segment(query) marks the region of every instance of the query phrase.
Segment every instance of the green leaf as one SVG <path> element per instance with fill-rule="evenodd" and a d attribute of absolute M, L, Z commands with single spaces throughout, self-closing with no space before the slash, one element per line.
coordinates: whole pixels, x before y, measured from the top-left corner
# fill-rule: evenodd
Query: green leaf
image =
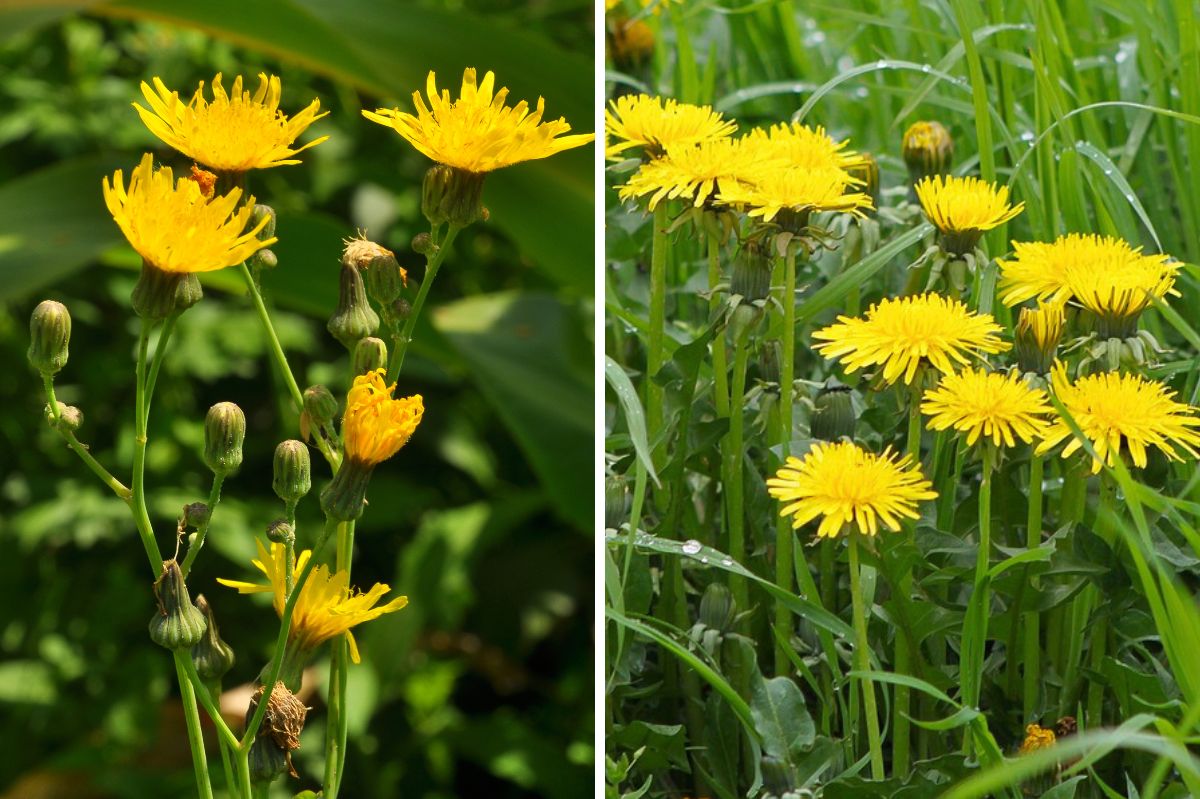
<path fill-rule="evenodd" d="M 656 485 L 660 485 L 657 474 L 654 469 L 647 437 L 644 412 L 636 390 L 622 367 L 610 357 L 605 356 L 605 375 L 606 381 L 617 396 L 625 415 L 629 433 L 639 460 L 643 463 L 648 475 Z"/>
<path fill-rule="evenodd" d="M 811 746 L 815 738 L 815 727 L 798 686 L 789 678 L 780 676 L 767 680 L 758 675 L 752 682 L 750 704 L 751 712 L 762 740 L 763 750 L 767 755 L 790 761 L 798 754 Z"/>

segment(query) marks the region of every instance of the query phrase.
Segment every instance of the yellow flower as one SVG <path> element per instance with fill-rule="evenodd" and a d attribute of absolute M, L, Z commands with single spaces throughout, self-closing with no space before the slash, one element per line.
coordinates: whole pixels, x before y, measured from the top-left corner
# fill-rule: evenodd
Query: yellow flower
<path fill-rule="evenodd" d="M 927 219 L 942 233 L 944 247 L 953 254 L 963 254 L 974 247 L 983 233 L 1011 220 L 1023 210 L 1024 204 L 1010 205 L 1008 187 L 997 187 L 978 178 L 935 175 L 923 178 L 914 187 Z"/>
<path fill-rule="evenodd" d="M 375 584 L 367 593 L 356 593 L 350 588 L 348 574 L 344 571 L 331 572 L 325 565 L 316 565 L 306 580 L 294 605 L 288 637 L 290 643 L 301 650 L 310 650 L 339 635 L 346 637 L 353 662 L 360 663 L 359 652 L 351 628 L 385 614 L 400 610 L 408 604 L 407 596 L 397 597 L 383 605 L 376 605 L 391 589 L 387 584 Z M 266 585 L 219 578 L 218 583 L 237 589 L 240 594 L 272 593 L 275 612 L 282 617 L 287 598 L 286 579 L 289 564 L 285 545 L 271 542 L 269 551 L 256 539 L 258 558 L 251 563 L 267 577 Z M 292 573 L 298 576 L 310 559 L 311 551 L 304 549 L 292 563 Z"/>
<path fill-rule="evenodd" d="M 954 148 L 953 140 L 949 132 L 939 121 L 918 121 L 911 125 L 905 132 L 902 139 L 902 155 L 912 179 L 916 180 L 928 176 L 946 174 L 950 169 Z"/>
<path fill-rule="evenodd" d="M 1023 755 L 1042 749 L 1053 746 L 1057 739 L 1054 731 L 1048 728 L 1044 728 L 1037 724 L 1029 724 L 1026 728 L 1026 736 L 1020 747 L 1019 753 Z"/>
<path fill-rule="evenodd" d="M 825 342 L 815 347 L 824 357 L 842 360 L 847 372 L 852 373 L 866 366 L 883 365 L 883 378 L 890 385 L 903 375 L 904 382 L 909 385 L 922 364 L 928 363 L 944 374 L 952 373 L 957 365 L 967 365 L 969 354 L 996 353 L 1007 350 L 1010 345 L 996 337 L 1002 331 L 990 314 L 974 314 L 960 301 L 932 293 L 900 298 L 888 298 L 872 306 L 862 318 L 838 317 L 837 323 L 814 333 L 813 338 Z"/>
<path fill-rule="evenodd" d="M 611 101 L 605 112 L 606 139 L 615 140 L 606 146 L 606 157 L 615 161 L 625 151 L 640 147 L 652 158 L 661 157 L 670 147 L 679 147 L 727 138 L 738 128 L 734 121 L 728 120 L 708 106 L 697 106 L 678 102 L 669 98 L 641 95 L 625 95 Z"/>
<path fill-rule="evenodd" d="M 1019 366 L 1023 371 L 1044 374 L 1053 366 L 1058 345 L 1065 330 L 1065 315 L 1063 303 L 1051 300 L 1041 304 L 1035 309 L 1021 308 L 1014 335 L 1014 350 Z"/>
<path fill-rule="evenodd" d="M 750 184 L 735 180 L 727 181 L 716 199 L 723 204 L 744 207 L 750 217 L 760 217 L 768 223 L 782 211 L 787 210 L 803 215 L 813 211 L 836 211 L 849 213 L 858 217 L 864 216 L 863 211 L 874 208 L 870 197 L 863 193 L 848 190 L 862 183 L 841 168 L 826 167 L 812 170 L 795 168 L 768 171 Z"/>
<path fill-rule="evenodd" d="M 672 146 L 668 149 L 665 156 L 643 164 L 625 185 L 618 187 L 619 197 L 624 200 L 650 195 L 649 207 L 652 211 L 662 199 L 682 198 L 698 207 L 715 200 L 718 192 L 724 184 L 757 178 L 764 171 L 761 155 L 743 139 L 717 139 L 693 145 Z"/>
<path fill-rule="evenodd" d="M 252 196 L 238 209 L 242 191 L 235 188 L 226 195 L 206 197 L 199 181 L 188 178 L 175 180 L 171 168 L 154 169 L 152 155 L 146 154 L 131 174 L 127 190 L 121 169 L 114 173 L 111 185 L 104 177 L 103 192 L 107 207 L 129 242 L 145 261 L 163 272 L 174 273 L 209 272 L 238 264 L 260 249 L 276 242 L 275 238 L 260 240 L 257 235 L 269 221 L 265 218 L 253 229 L 246 230 L 255 204 Z"/>
<path fill-rule="evenodd" d="M 1012 374 L 989 372 L 969 367 L 959 373 L 944 375 L 936 387 L 925 392 L 920 410 L 931 418 L 927 426 L 936 432 L 951 428 L 966 435 L 967 445 L 973 445 L 980 437 L 989 438 L 995 446 L 1014 447 L 1018 438 L 1027 443 L 1032 443 L 1049 427 L 1045 416 L 1053 411 L 1043 390 L 1031 387 Z"/>
<path fill-rule="evenodd" d="M 356 377 L 348 395 L 346 408 L 342 424 L 342 433 L 347 457 L 361 464 L 373 466 L 391 457 L 406 444 L 422 419 L 424 407 L 422 397 L 418 395 L 397 399 L 392 398 L 396 385 L 386 386 L 384 378 L 387 370 L 381 368 Z"/>
<path fill-rule="evenodd" d="M 1132 302 L 1138 312 L 1148 303 L 1146 291 L 1159 298 L 1176 293 L 1172 285 L 1179 267 L 1163 254 L 1146 255 L 1119 238 L 1089 234 L 1072 233 L 1057 238 L 1053 243 L 1037 242 L 1013 242 L 1014 254 L 1012 261 L 999 261 L 1001 299 L 1007 305 L 1015 305 L 1029 299 L 1052 299 L 1062 302 L 1075 298 L 1095 312 L 1117 311 Z"/>
<path fill-rule="evenodd" d="M 219 72 L 212 81 L 212 101 L 205 100 L 203 80 L 189 103 L 184 103 L 177 92 L 170 91 L 158 77 L 153 78 L 153 88 L 143 81 L 140 88 L 151 109 L 133 103 L 145 125 L 157 136 L 176 150 L 215 170 L 226 172 L 244 172 L 250 169 L 300 163 L 295 155 L 326 140 L 326 135 L 293 150 L 295 139 L 314 122 L 328 113 L 319 113 L 320 101 L 315 100 L 301 112 L 289 118 L 279 110 L 281 85 L 279 77 L 259 73 L 260 86 L 253 94 L 243 90 L 242 76 L 236 77 L 228 95 L 221 84 L 222 76 Z"/>
<path fill-rule="evenodd" d="M 822 127 L 811 128 L 799 123 L 780 123 L 765 130 L 758 128 L 752 129 L 744 137 L 750 145 L 763 154 L 764 159 L 782 159 L 787 166 L 803 169 L 823 169 L 829 167 L 848 169 L 862 166 L 865 160 L 864 154 L 847 149 L 848 140 L 836 141 L 829 136 Z"/>
<path fill-rule="evenodd" d="M 417 116 L 394 109 L 378 109 L 374 112 L 362 111 L 363 116 L 372 121 L 392 128 L 422 154 L 434 161 L 475 174 L 486 173 L 521 162 L 543 158 L 592 142 L 594 134 L 565 135 L 571 128 L 564 118 L 543 123 L 544 101 L 540 96 L 532 114 L 525 100 L 510 108 L 505 105 L 509 89 L 495 90 L 494 72 L 486 72 L 482 82 L 477 84 L 475 68 L 466 68 L 458 99 L 452 101 L 448 90 L 438 91 L 434 72 L 430 71 L 427 78 L 428 107 L 419 91 L 412 94 Z"/>
<path fill-rule="evenodd" d="M 1065 365 L 1058 363 L 1052 372 L 1052 390 L 1091 443 L 1099 459 L 1092 462 L 1092 473 L 1100 472 L 1102 462 L 1112 467 L 1120 455 L 1123 442 L 1135 466 L 1143 469 L 1147 463 L 1147 446 L 1155 446 L 1170 460 L 1183 461 L 1177 449 L 1181 449 L 1194 458 L 1200 458 L 1200 436 L 1194 428 L 1200 427 L 1200 420 L 1192 407 L 1174 400 L 1175 393 L 1164 385 L 1137 375 L 1108 372 L 1082 377 L 1071 383 L 1067 378 Z M 1070 438 L 1062 453 L 1063 458 L 1068 457 L 1082 447 L 1063 417 L 1058 417 L 1045 434 L 1037 450 L 1040 455 Z"/>
<path fill-rule="evenodd" d="M 846 524 L 853 524 L 861 534 L 875 536 L 881 523 L 891 531 L 899 531 L 901 518 L 918 519 L 916 508 L 919 501 L 937 498 L 937 494 L 908 455 L 898 459 L 888 448 L 880 455 L 868 452 L 849 441 L 829 444 L 815 443 L 803 460 L 791 456 L 775 476 L 767 480 L 769 495 L 784 503 L 780 516 L 793 516 L 793 528 L 798 529 L 818 516 L 822 517 L 817 533 L 818 537 L 836 538 Z"/>

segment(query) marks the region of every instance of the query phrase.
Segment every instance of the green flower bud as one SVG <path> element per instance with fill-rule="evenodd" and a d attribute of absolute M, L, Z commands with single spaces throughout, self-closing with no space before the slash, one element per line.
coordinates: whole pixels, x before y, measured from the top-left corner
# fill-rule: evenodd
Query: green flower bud
<path fill-rule="evenodd" d="M 729 589 L 723 583 L 713 582 L 707 586 L 701 598 L 699 613 L 699 621 L 707 628 L 724 632 L 732 629 L 734 618 L 736 614 L 736 605 Z"/>
<path fill-rule="evenodd" d="M 303 403 L 304 411 L 314 424 L 328 424 L 334 419 L 338 411 L 338 401 L 324 385 L 312 385 L 305 390 L 303 396 Z"/>
<path fill-rule="evenodd" d="M 781 341 L 772 338 L 765 341 L 759 346 L 757 362 L 760 378 L 765 382 L 778 384 L 781 379 L 781 368 L 783 356 Z"/>
<path fill-rule="evenodd" d="M 50 300 L 45 300 L 37 305 L 30 317 L 30 343 L 27 355 L 31 365 L 44 376 L 52 376 L 62 369 L 68 361 L 68 349 L 71 331 L 71 319 L 68 309 L 61 303 Z"/>
<path fill-rule="evenodd" d="M 411 247 L 413 251 L 419 254 L 426 255 L 434 251 L 435 247 L 433 243 L 431 235 L 427 232 L 422 232 L 415 235 L 411 243 Z"/>
<path fill-rule="evenodd" d="M 57 404 L 58 414 L 56 418 L 49 405 L 44 406 L 46 418 L 50 426 L 62 433 L 74 433 L 81 427 L 83 420 L 83 414 L 79 408 L 59 402 Z"/>
<path fill-rule="evenodd" d="M 950 173 L 954 149 L 954 143 L 947 129 L 937 121 L 918 121 L 907 129 L 902 140 L 902 157 L 909 171 L 910 178 L 914 183 L 927 176 L 945 175 Z"/>
<path fill-rule="evenodd" d="M 149 320 L 159 320 L 177 312 L 181 313 L 196 304 L 203 296 L 202 288 L 196 275 L 192 273 L 173 273 L 164 271 L 144 261 L 140 275 L 131 296 L 132 307 L 139 317 Z"/>
<path fill-rule="evenodd" d="M 352 358 L 352 373 L 356 376 L 362 375 L 380 368 L 386 367 L 388 354 L 386 345 L 381 339 L 374 337 L 366 337 L 358 341 L 354 348 Z"/>
<path fill-rule="evenodd" d="M 821 390 L 814 402 L 814 408 L 810 420 L 810 433 L 812 438 L 827 441 L 838 441 L 844 437 L 853 439 L 857 420 L 853 407 L 851 388 L 832 382 Z"/>
<path fill-rule="evenodd" d="M 262 242 L 275 236 L 277 215 L 272 207 L 266 204 L 256 204 L 252 212 L 250 219 L 248 223 L 247 230 L 253 230 L 265 217 L 267 222 L 263 229 L 258 232 L 257 237 Z"/>
<path fill-rule="evenodd" d="M 764 249 L 756 242 L 746 242 L 738 253 L 734 263 L 731 282 L 731 294 L 742 296 L 747 303 L 765 299 L 769 295 L 771 274 L 772 271 L 770 261 Z"/>
<path fill-rule="evenodd" d="M 422 184 L 422 212 L 434 227 L 448 222 L 460 227 L 464 227 L 484 218 L 486 213 L 482 205 L 482 191 L 485 174 L 471 172 L 442 164 L 436 164 L 427 170 Z"/>
<path fill-rule="evenodd" d="M 268 540 L 274 543 L 286 543 L 290 541 L 294 542 L 295 538 L 294 531 L 291 525 L 285 519 L 279 518 L 272 521 L 268 526 L 265 533 Z"/>
<path fill-rule="evenodd" d="M 183 525 L 197 530 L 207 525 L 211 516 L 211 512 L 209 506 L 203 502 L 193 502 L 184 506 L 182 516 Z"/>
<path fill-rule="evenodd" d="M 204 461 L 214 474 L 223 477 L 235 473 L 242 463 L 242 449 L 246 428 L 246 422 L 243 412 L 235 403 L 221 402 L 211 407 L 206 416 L 205 431 Z"/>
<path fill-rule="evenodd" d="M 273 489 L 277 496 L 286 503 L 296 503 L 311 490 L 311 467 L 310 456 L 307 446 L 299 440 L 286 440 L 277 445 L 274 455 L 273 466 Z"/>
<path fill-rule="evenodd" d="M 169 650 L 189 649 L 199 643 L 204 635 L 207 624 L 205 617 L 191 602 L 184 579 L 177 562 L 173 559 L 163 562 L 163 571 L 153 587 L 159 610 L 150 620 L 149 629 L 151 640 Z"/>
<path fill-rule="evenodd" d="M 203 615 L 207 625 L 205 633 L 199 642 L 191 648 L 191 656 L 199 677 L 206 682 L 220 680 L 235 664 L 235 656 L 228 644 L 221 639 L 212 609 L 205 597 L 201 593 L 196 600 L 196 607 Z"/>
<path fill-rule="evenodd" d="M 605 529 L 619 529 L 624 522 L 628 521 L 630 504 L 628 481 L 622 476 L 613 475 L 605 478 Z"/>
<path fill-rule="evenodd" d="M 766 795 L 781 799 L 794 791 L 797 780 L 795 769 L 789 761 L 768 755 L 761 758 L 763 782 Z"/>
<path fill-rule="evenodd" d="M 393 252 L 364 238 L 356 238 L 348 241 L 342 257 L 342 264 L 355 266 L 363 274 L 368 292 L 373 299 L 382 306 L 392 303 L 399 297 L 407 281 L 407 273 L 398 263 Z"/>
<path fill-rule="evenodd" d="M 278 264 L 278 259 L 275 253 L 269 248 L 264 248 L 259 250 L 251 256 L 249 265 L 255 269 L 274 269 Z"/>
<path fill-rule="evenodd" d="M 874 208 L 878 209 L 880 201 L 880 172 L 877 160 L 871 153 L 860 153 L 861 162 L 848 170 L 852 176 L 863 181 L 861 186 L 848 186 L 846 192 L 861 192 L 871 198 Z M 867 210 L 866 214 L 873 214 L 875 210 Z"/>
<path fill-rule="evenodd" d="M 361 517 L 366 501 L 366 492 L 374 466 L 346 458 L 331 482 L 322 492 L 320 498 L 321 507 L 327 516 L 339 521 L 354 521 Z"/>
<path fill-rule="evenodd" d="M 252 744 L 248 757 L 250 779 L 253 784 L 268 784 L 281 775 L 289 771 L 290 766 L 289 753 L 285 752 L 280 748 L 268 737 L 258 736 Z"/>
<path fill-rule="evenodd" d="M 357 267 L 342 264 L 340 278 L 339 303 L 327 326 L 328 331 L 348 349 L 352 350 L 355 343 L 360 339 L 374 334 L 380 323 L 379 315 L 369 305 L 362 276 Z"/>

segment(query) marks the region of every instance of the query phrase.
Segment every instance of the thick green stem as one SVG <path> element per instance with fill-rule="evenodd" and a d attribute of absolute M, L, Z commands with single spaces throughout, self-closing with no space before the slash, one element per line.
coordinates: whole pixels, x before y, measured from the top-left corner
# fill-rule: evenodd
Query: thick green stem
<path fill-rule="evenodd" d="M 653 214 L 652 229 L 652 242 L 649 295 L 649 326 L 647 348 L 647 369 L 645 374 L 647 427 L 652 440 L 663 435 L 663 388 L 653 380 L 664 363 L 665 340 L 666 271 L 670 242 L 666 229 L 668 224 L 667 203 L 658 204 Z M 665 456 L 665 442 L 661 440 L 654 450 L 654 463 L 660 467 Z"/>
<path fill-rule="evenodd" d="M 1096 515 L 1095 529 L 1102 539 L 1111 546 L 1115 543 L 1116 531 L 1110 523 L 1109 515 L 1113 511 L 1116 487 L 1115 482 L 1107 473 L 1100 473 L 1099 502 Z M 1091 648 L 1089 664 L 1093 672 L 1100 672 L 1106 655 L 1109 624 L 1108 615 L 1103 615 L 1091 628 Z M 1104 685 L 1100 680 L 1090 680 L 1087 695 L 1087 725 L 1089 729 L 1102 726 L 1102 717 Z"/>
<path fill-rule="evenodd" d="M 784 285 L 781 300 L 783 311 L 783 327 L 781 335 L 780 394 L 778 442 L 781 448 L 781 462 L 785 462 L 790 453 L 793 424 L 794 342 L 796 274 L 795 254 L 789 246 L 784 262 Z M 779 517 L 776 527 L 776 585 L 790 593 L 792 588 L 791 577 L 795 534 L 787 517 Z M 775 674 L 780 675 L 788 672 L 790 660 L 784 648 L 791 637 L 792 624 L 791 611 L 781 602 L 777 602 L 775 610 L 776 643 L 775 654 Z"/>
<path fill-rule="evenodd" d="M 387 380 L 389 384 L 397 379 L 402 367 L 407 348 L 412 339 L 413 332 L 427 296 L 439 270 L 455 238 L 462 228 L 450 223 L 444 239 L 437 243 L 436 248 L 427 258 L 426 267 L 419 289 L 400 333 L 395 342 L 388 367 Z"/>
<path fill-rule="evenodd" d="M 132 499 L 132 492 L 114 476 L 90 454 L 87 447 L 77 440 L 75 433 L 57 426 L 58 431 L 70 447 L 97 476 L 120 498 L 128 504 Z M 60 414 L 52 380 L 49 376 L 43 374 L 43 384 L 48 405 L 56 423 L 60 420 Z"/>
<path fill-rule="evenodd" d="M 728 552 L 735 562 L 746 566 L 745 523 L 743 501 L 743 473 L 744 455 L 743 451 L 744 399 L 748 357 L 747 335 L 741 334 L 735 343 L 731 405 L 730 428 L 724 440 L 724 449 L 726 472 L 724 483 L 726 495 L 729 541 Z M 742 576 L 730 575 L 730 588 L 739 611 L 745 611 L 750 607 L 747 583 Z"/>
<path fill-rule="evenodd" d="M 219 697 L 212 694 L 197 673 L 195 665 L 187 651 L 178 651 L 174 653 L 177 667 L 181 668 L 191 685 L 194 694 L 217 729 L 220 740 L 235 749 L 239 746 L 239 741 L 224 719 L 217 704 Z"/>
<path fill-rule="evenodd" d="M 725 418 L 729 417 L 729 402 L 728 369 L 725 337 L 722 331 L 712 341 L 712 360 L 714 395 L 714 405 L 718 417 Z M 709 289 L 711 294 L 709 302 L 710 314 L 714 315 L 719 312 L 722 302 L 716 291 L 716 286 L 720 283 L 722 276 L 720 261 L 720 243 L 717 233 L 709 232 L 708 237 L 708 269 Z"/>
<path fill-rule="evenodd" d="M 894 689 L 892 751 L 892 769 L 894 777 L 903 778 L 907 776 L 910 758 L 910 737 L 911 691 L 907 686 L 896 685 Z M 920 407 L 922 377 L 919 371 L 909 389 L 909 407 L 906 452 L 914 464 L 920 465 L 920 450 L 922 427 Z M 896 673 L 910 675 L 913 670 L 910 643 L 902 628 L 898 627 L 895 636 L 893 665 Z M 899 595 L 900 606 L 906 604 L 913 588 L 912 571 L 905 571 L 898 579 L 895 589 Z M 903 533 L 905 546 L 915 546 L 915 536 L 912 525 L 906 525 Z"/>
<path fill-rule="evenodd" d="M 1041 679 L 1041 655 L 1039 647 L 1040 629 L 1040 613 L 1035 610 L 1024 614 L 1024 629 L 1022 698 L 1023 718 L 1026 724 L 1034 718 Z M 1042 504 L 1043 458 L 1035 454 L 1031 457 L 1026 542 L 1027 548 L 1033 549 L 1041 545 L 1042 527 Z M 1031 587 L 1037 589 L 1036 577 Z"/>
<path fill-rule="evenodd" d="M 856 639 L 855 648 L 855 655 L 858 671 L 865 673 L 870 673 L 869 646 L 864 599 L 860 582 L 860 570 L 857 534 L 852 532 L 848 539 L 853 621 Z M 884 765 L 879 722 L 875 699 L 873 681 L 868 677 L 862 677 L 862 690 L 867 723 L 872 776 L 874 780 L 880 781 L 884 779 Z"/>
<path fill-rule="evenodd" d="M 328 727 L 326 737 L 326 756 L 324 786 L 326 799 L 335 799 L 341 786 L 345 757 L 345 751 L 348 728 L 348 716 L 346 712 L 346 697 L 349 662 L 348 644 L 344 637 L 340 637 L 332 643 L 332 656 L 330 666 Z M 346 571 L 349 580 L 353 550 L 354 522 L 344 522 L 338 525 L 336 560 L 336 571 Z"/>
<path fill-rule="evenodd" d="M 983 451 L 981 479 L 978 499 L 979 521 L 979 537 L 971 603 L 978 611 L 973 619 L 969 613 L 963 624 L 968 628 L 963 637 L 968 643 L 964 647 L 960 678 L 963 688 L 963 704 L 968 707 L 978 707 L 982 680 L 984 653 L 986 646 L 990 599 L 988 572 L 990 561 L 991 535 L 991 500 L 994 457 L 993 450 L 985 444 Z"/>
<path fill-rule="evenodd" d="M 188 679 L 181 661 L 191 657 L 185 652 L 177 650 L 174 654 L 178 681 L 181 692 L 181 696 L 198 793 L 200 799 L 212 799 L 213 795 L 210 777 L 208 773 L 207 762 L 195 693 L 191 683 Z"/>

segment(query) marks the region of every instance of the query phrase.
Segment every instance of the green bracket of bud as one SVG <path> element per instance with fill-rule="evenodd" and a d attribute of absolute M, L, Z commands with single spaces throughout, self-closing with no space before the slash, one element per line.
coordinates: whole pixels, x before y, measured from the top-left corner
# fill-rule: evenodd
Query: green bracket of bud
<path fill-rule="evenodd" d="M 362 338 L 373 335 L 379 327 L 381 320 L 368 301 L 362 276 L 358 268 L 344 264 L 340 267 L 339 300 L 337 308 L 329 320 L 327 326 L 328 331 L 349 350 L 353 350 L 355 343 Z"/>
<path fill-rule="evenodd" d="M 311 490 L 311 462 L 308 448 L 303 442 L 295 440 L 286 440 L 276 446 L 273 462 L 273 490 L 280 499 L 293 506 Z"/>
<path fill-rule="evenodd" d="M 177 562 L 173 559 L 163 562 L 163 572 L 154 584 L 154 592 L 158 605 L 158 611 L 149 622 L 150 637 L 157 644 L 171 650 L 190 649 L 201 641 L 207 628 L 207 623 L 203 613 L 192 604 L 183 575 Z"/>
<path fill-rule="evenodd" d="M 196 275 L 191 273 L 172 273 L 164 271 L 144 261 L 142 269 L 131 296 L 132 307 L 139 317 L 149 320 L 161 320 L 174 313 L 181 313 L 199 302 L 203 295 L 202 287 Z"/>
<path fill-rule="evenodd" d="M 437 164 L 427 170 L 422 185 L 422 212 L 434 228 L 449 223 L 462 228 L 487 217 L 482 203 L 482 192 L 485 174 L 471 172 L 442 164 Z"/>
<path fill-rule="evenodd" d="M 220 680 L 235 664 L 236 658 L 231 648 L 220 636 L 212 609 L 204 595 L 199 594 L 194 605 L 206 620 L 206 629 L 202 638 L 191 650 L 191 656 L 199 677 L 207 683 Z"/>
<path fill-rule="evenodd" d="M 30 322 L 30 344 L 27 354 L 30 364 L 43 375 L 49 377 L 58 373 L 67 364 L 72 321 L 70 314 L 66 306 L 56 301 L 46 300 L 37 305 L 31 315 Z"/>
<path fill-rule="evenodd" d="M 354 521 L 361 517 L 366 501 L 365 496 L 374 467 L 347 458 L 330 483 L 321 493 L 321 508 L 329 517 L 339 521 Z"/>
<path fill-rule="evenodd" d="M 222 477 L 235 473 L 242 463 L 243 455 L 242 450 L 246 429 L 246 422 L 243 412 L 236 404 L 229 402 L 221 402 L 211 407 L 206 416 L 205 425 L 205 443 L 203 457 L 206 464 L 215 475 Z"/>
<path fill-rule="evenodd" d="M 375 337 L 367 337 L 359 340 L 355 345 L 351 361 L 353 375 L 360 376 L 381 368 L 385 368 L 387 364 L 387 347 L 384 341 Z"/>

